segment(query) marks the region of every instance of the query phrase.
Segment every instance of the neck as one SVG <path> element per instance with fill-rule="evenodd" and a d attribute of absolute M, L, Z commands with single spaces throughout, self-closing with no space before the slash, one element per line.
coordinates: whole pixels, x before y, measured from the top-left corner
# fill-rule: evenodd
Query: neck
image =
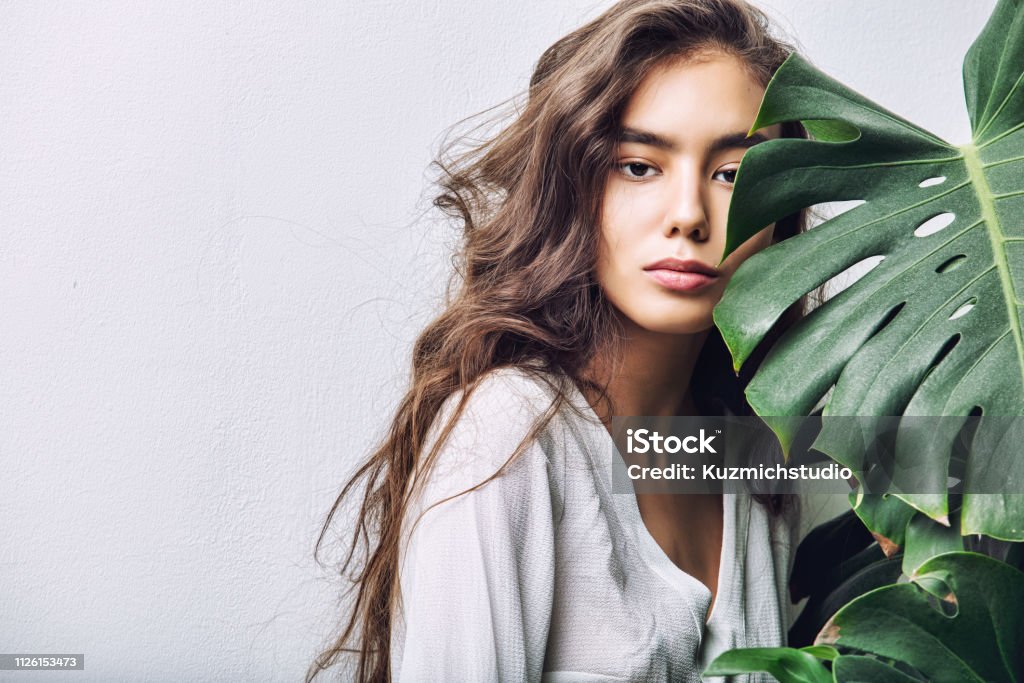
<path fill-rule="evenodd" d="M 602 385 L 606 384 L 614 415 L 656 416 L 675 415 L 696 415 L 697 411 L 691 388 L 691 380 L 697 359 L 710 330 L 692 334 L 674 334 L 653 332 L 642 328 L 627 320 L 625 324 L 626 333 L 622 353 L 617 363 L 611 359 L 600 357 L 588 369 L 590 376 Z M 610 425 L 612 415 L 600 414 L 601 420 Z"/>

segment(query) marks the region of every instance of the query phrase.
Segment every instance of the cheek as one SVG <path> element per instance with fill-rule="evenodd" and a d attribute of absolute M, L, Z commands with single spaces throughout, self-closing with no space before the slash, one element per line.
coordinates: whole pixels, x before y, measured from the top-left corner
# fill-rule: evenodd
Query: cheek
<path fill-rule="evenodd" d="M 607 254 L 609 250 L 613 250 L 616 244 L 621 238 L 624 226 L 627 225 L 624 219 L 625 212 L 624 207 L 626 197 L 624 193 L 615 189 L 614 183 L 610 183 L 604 195 L 602 203 L 600 222 L 600 233 L 603 253 Z"/>
<path fill-rule="evenodd" d="M 636 231 L 637 221 L 631 210 L 635 203 L 627 188 L 622 188 L 620 183 L 608 182 L 602 202 L 598 236 L 599 242 L 597 271 L 599 279 L 614 278 L 616 273 L 621 269 L 627 247 L 635 241 L 633 233 Z"/>
<path fill-rule="evenodd" d="M 723 191 L 712 191 L 707 202 L 706 215 L 715 235 L 720 235 L 724 244 L 724 242 L 728 219 L 729 208 L 731 200 L 731 193 Z"/>
<path fill-rule="evenodd" d="M 631 267 L 631 259 L 625 248 L 631 241 L 620 223 L 616 224 L 610 216 L 602 220 L 602 226 L 600 230 L 595 279 L 605 296 L 618 308 L 628 307 L 631 301 L 636 300 L 635 281 L 630 275 Z"/>
<path fill-rule="evenodd" d="M 615 294 L 621 294 L 623 289 L 623 275 L 624 265 L 621 250 L 622 238 L 616 234 L 614 229 L 602 227 L 599 239 L 599 244 L 595 274 L 595 278 L 599 286 L 613 299 L 619 298 Z"/>
<path fill-rule="evenodd" d="M 612 244 L 618 239 L 625 239 L 632 244 L 639 237 L 649 233 L 659 225 L 664 213 L 663 198 L 661 190 L 655 184 L 643 185 L 619 178 L 611 177 L 606 184 L 601 204 L 603 232 Z"/>

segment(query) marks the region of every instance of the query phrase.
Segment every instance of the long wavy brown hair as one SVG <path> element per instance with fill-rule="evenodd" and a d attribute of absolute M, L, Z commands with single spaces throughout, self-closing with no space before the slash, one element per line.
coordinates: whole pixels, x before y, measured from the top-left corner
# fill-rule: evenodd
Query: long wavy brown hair
<path fill-rule="evenodd" d="M 458 418 L 476 383 L 488 372 L 503 366 L 518 366 L 554 388 L 556 398 L 509 461 L 514 458 L 563 406 L 568 406 L 566 380 L 607 402 L 606 388 L 587 376 L 586 368 L 596 358 L 618 358 L 624 336 L 622 326 L 594 278 L 603 187 L 614 162 L 622 113 L 639 82 L 659 63 L 713 50 L 736 56 L 763 87 L 793 48 L 772 35 L 767 16 L 742 0 L 624 0 L 545 50 L 534 70 L 524 106 L 499 133 L 478 144 L 460 138 L 444 146 L 438 160 L 440 193 L 433 203 L 461 226 L 462 233 L 444 310 L 417 338 L 413 351 L 410 387 L 401 400 L 383 441 L 345 485 L 331 509 L 316 544 L 316 559 L 335 516 L 352 494 L 363 492 L 355 529 L 339 569 L 355 598 L 336 639 L 308 668 L 307 683 L 349 653 L 358 681 L 390 681 L 390 636 L 398 592 L 399 538 L 410 500 Z M 719 333 L 713 329 L 700 353 L 691 388 L 702 411 L 724 402 L 734 413 L 749 414 L 742 391 L 761 358 L 756 354 L 737 377 Z M 428 431 L 446 398 L 461 391 L 459 403 L 428 453 Z M 785 239 L 805 229 L 802 211 L 776 222 L 775 241 Z M 804 300 L 789 309 L 776 327 L 774 338 L 804 314 Z M 780 496 L 758 496 L 775 515 L 783 508 Z M 799 123 L 784 124 L 783 137 L 807 137 Z"/>

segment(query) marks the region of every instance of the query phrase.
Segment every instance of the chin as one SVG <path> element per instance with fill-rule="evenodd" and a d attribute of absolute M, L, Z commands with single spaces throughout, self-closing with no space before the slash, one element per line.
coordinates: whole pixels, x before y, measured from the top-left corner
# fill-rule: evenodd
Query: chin
<path fill-rule="evenodd" d="M 653 333 L 680 335 L 689 334 L 696 334 L 710 330 L 714 325 L 710 315 L 706 317 L 682 319 L 678 318 L 672 319 L 662 318 L 642 321 L 639 326 Z"/>
<path fill-rule="evenodd" d="M 658 299 L 653 301 L 648 299 L 641 306 L 638 295 L 633 301 L 621 306 L 612 301 L 613 307 L 626 327 L 645 331 L 651 333 L 675 335 L 690 335 L 705 332 L 713 328 L 713 312 L 714 304 L 711 300 L 705 301 L 686 301 Z"/>

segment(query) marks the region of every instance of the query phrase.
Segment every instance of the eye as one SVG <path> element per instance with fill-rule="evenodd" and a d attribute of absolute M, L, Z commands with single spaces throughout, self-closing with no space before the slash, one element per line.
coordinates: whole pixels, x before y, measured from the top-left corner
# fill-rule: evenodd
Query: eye
<path fill-rule="evenodd" d="M 633 161 L 631 162 L 620 163 L 617 167 L 620 173 L 624 174 L 627 178 L 635 180 L 651 177 L 657 174 L 656 168 L 646 163 Z"/>
<path fill-rule="evenodd" d="M 735 181 L 737 170 L 739 169 L 724 169 L 714 173 L 712 177 L 713 179 L 717 179 L 719 176 L 723 176 L 722 181 L 732 185 Z"/>

